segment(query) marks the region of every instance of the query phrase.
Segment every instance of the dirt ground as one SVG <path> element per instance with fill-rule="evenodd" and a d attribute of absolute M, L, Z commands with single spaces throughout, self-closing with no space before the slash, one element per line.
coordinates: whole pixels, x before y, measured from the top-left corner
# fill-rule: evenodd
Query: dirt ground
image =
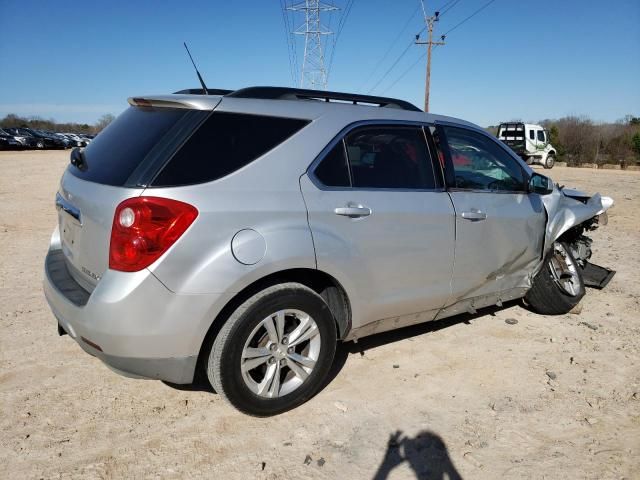
<path fill-rule="evenodd" d="M 239 414 L 210 391 L 177 389 L 160 382 L 122 378 L 85 353 L 68 336 L 60 337 L 41 290 L 43 261 L 56 219 L 54 195 L 69 152 L 0 152 L 0 478 L 93 478 L 348 479 L 459 478 L 640 479 L 640 173 L 561 168 L 545 171 L 562 184 L 592 192 L 598 191 L 615 197 L 609 225 L 594 232 L 594 262 L 618 271 L 605 291 L 588 290 L 580 313 L 550 318 L 533 314 L 517 305 L 377 336 L 340 348 L 333 379 L 312 401 L 288 413 L 270 419 L 258 419 Z"/>

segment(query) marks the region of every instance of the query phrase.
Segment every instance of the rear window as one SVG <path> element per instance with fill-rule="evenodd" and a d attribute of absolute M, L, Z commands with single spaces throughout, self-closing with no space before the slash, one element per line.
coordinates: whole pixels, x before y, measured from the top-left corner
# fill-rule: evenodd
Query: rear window
<path fill-rule="evenodd" d="M 161 187 L 187 185 L 208 182 L 221 178 L 245 166 L 283 142 L 308 124 L 308 120 L 219 112 L 214 112 L 187 141 L 164 167 L 153 181 L 152 186 Z"/>
<path fill-rule="evenodd" d="M 162 108 L 150 108 L 130 107 L 96 137 L 84 150 L 85 160 L 87 167 L 83 172 L 71 164 L 68 168 L 73 175 L 87 181 L 114 186 L 123 186 L 135 170 L 159 141 L 188 111 L 184 109 Z"/>

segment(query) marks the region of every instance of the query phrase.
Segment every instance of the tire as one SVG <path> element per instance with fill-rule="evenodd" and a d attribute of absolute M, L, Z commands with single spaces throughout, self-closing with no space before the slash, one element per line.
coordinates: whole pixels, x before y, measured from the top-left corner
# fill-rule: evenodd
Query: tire
<path fill-rule="evenodd" d="M 567 244 L 560 242 L 556 242 L 546 257 L 544 265 L 534 279 L 532 287 L 525 296 L 525 301 L 538 313 L 546 315 L 559 315 L 567 313 L 580 302 L 585 293 L 584 283 L 580 269 Z M 568 283 L 572 286 L 567 287 Z"/>
<path fill-rule="evenodd" d="M 247 414 L 261 417 L 275 415 L 291 409 L 309 400 L 318 390 L 326 379 L 333 361 L 337 340 L 336 324 L 332 314 L 322 297 L 304 285 L 296 283 L 284 283 L 267 288 L 248 299 L 230 315 L 220 330 L 210 350 L 206 367 L 207 376 L 214 390 L 239 410 Z"/>
<path fill-rule="evenodd" d="M 554 155 L 550 154 L 546 157 L 544 165 L 545 170 L 546 169 L 552 169 L 555 163 L 555 159 Z"/>
<path fill-rule="evenodd" d="M 36 148 L 39 149 L 44 149 L 45 146 L 43 141 L 38 141 L 36 144 Z"/>

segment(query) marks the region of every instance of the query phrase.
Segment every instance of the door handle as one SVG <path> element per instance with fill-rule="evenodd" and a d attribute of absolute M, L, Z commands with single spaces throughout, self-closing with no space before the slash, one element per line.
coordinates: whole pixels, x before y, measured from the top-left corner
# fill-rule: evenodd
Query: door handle
<path fill-rule="evenodd" d="M 370 208 L 359 205 L 357 206 L 352 206 L 338 207 L 333 210 L 336 215 L 346 216 L 352 218 L 357 218 L 369 216 L 372 212 Z"/>
<path fill-rule="evenodd" d="M 487 218 L 487 214 L 483 212 L 476 210 L 471 211 L 462 212 L 461 214 L 462 218 L 472 221 L 481 221 L 486 219 Z"/>

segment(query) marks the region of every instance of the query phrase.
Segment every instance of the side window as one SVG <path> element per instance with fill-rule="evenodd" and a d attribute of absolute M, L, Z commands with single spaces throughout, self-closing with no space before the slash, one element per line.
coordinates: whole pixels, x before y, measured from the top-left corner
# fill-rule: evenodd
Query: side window
<path fill-rule="evenodd" d="M 221 112 L 214 112 L 191 136 L 152 182 L 154 187 L 198 184 L 219 179 L 249 164 L 289 138 L 310 122 L 306 120 L 256 115 Z"/>
<path fill-rule="evenodd" d="M 456 188 L 465 189 L 497 191 L 524 191 L 524 174 L 522 169 L 515 159 L 508 154 L 499 144 L 487 136 L 465 129 L 453 127 L 444 127 L 455 173 L 455 182 Z"/>
<path fill-rule="evenodd" d="M 543 142 L 545 142 L 545 135 L 543 130 L 537 130 L 537 137 L 538 141 Z"/>
<path fill-rule="evenodd" d="M 349 168 L 345 154 L 343 141 L 341 139 L 326 155 L 314 171 L 314 175 L 326 186 L 333 187 L 349 187 L 351 184 L 349 176 Z"/>
<path fill-rule="evenodd" d="M 346 136 L 345 143 L 351 171 L 353 187 L 370 188 L 434 189 L 435 185 L 433 169 L 428 154 L 424 133 L 420 127 L 387 126 L 383 127 L 374 126 L 357 129 Z"/>
<path fill-rule="evenodd" d="M 533 129 L 530 129 L 529 132 L 529 137 L 531 140 L 535 140 L 535 133 Z"/>

